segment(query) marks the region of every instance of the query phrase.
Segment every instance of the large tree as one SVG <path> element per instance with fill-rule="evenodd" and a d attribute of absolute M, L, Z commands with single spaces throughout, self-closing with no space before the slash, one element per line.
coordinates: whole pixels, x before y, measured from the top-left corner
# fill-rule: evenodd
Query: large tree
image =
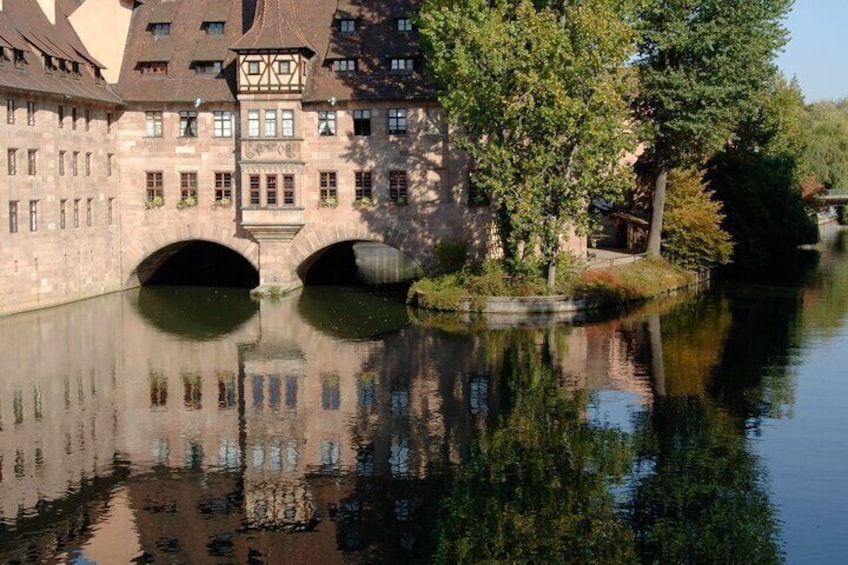
<path fill-rule="evenodd" d="M 518 269 L 538 251 L 548 268 L 548 281 L 552 285 L 563 233 L 569 226 L 585 233 L 591 223 L 587 205 L 593 198 L 614 198 L 629 185 L 628 172 L 618 165 L 627 147 L 626 60 L 632 54 L 631 31 L 620 11 L 621 0 L 576 0 L 565 2 L 502 0 L 427 0 L 421 9 L 419 23 L 430 77 L 451 120 L 454 142 L 469 158 L 473 181 L 493 195 L 507 267 Z"/>
<path fill-rule="evenodd" d="M 642 157 L 653 176 L 652 216 L 647 249 L 649 254 L 660 255 L 662 227 L 667 173 L 672 168 L 700 163 L 729 142 L 739 121 L 750 115 L 764 84 L 775 72 L 773 61 L 776 52 L 786 43 L 787 33 L 781 22 L 792 6 L 792 0 L 642 0 L 637 17 L 639 40 L 636 64 L 639 71 L 639 92 L 635 108 L 638 121 L 644 128 L 642 134 L 647 148 Z"/>

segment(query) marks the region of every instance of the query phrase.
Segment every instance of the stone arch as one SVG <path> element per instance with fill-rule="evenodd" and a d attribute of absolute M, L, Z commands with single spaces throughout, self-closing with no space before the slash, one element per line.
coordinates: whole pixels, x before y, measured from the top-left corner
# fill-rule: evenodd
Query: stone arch
<path fill-rule="evenodd" d="M 139 285 L 138 269 L 145 260 L 166 247 L 181 243 L 188 243 L 192 241 L 203 241 L 217 244 L 229 249 L 245 258 L 259 272 L 259 247 L 256 242 L 248 239 L 236 237 L 234 233 L 214 224 L 204 224 L 179 226 L 160 226 L 146 230 L 138 230 L 134 232 L 134 242 L 123 246 L 123 264 L 130 266 L 124 278 L 124 288 L 130 288 Z"/>
<path fill-rule="evenodd" d="M 346 226 L 340 225 L 328 228 L 311 230 L 302 232 L 294 240 L 291 251 L 291 271 L 294 279 L 300 278 L 300 274 L 305 263 L 319 252 L 333 245 L 348 241 L 365 241 L 382 243 L 395 248 L 404 253 L 419 264 L 427 273 L 431 258 L 422 248 L 411 243 L 410 239 L 402 231 L 392 228 L 379 231 L 375 231 L 363 226 Z"/>

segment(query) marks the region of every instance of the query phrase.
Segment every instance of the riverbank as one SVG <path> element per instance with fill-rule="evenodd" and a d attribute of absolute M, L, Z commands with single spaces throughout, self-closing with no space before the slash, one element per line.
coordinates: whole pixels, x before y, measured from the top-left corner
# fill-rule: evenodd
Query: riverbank
<path fill-rule="evenodd" d="M 413 284 L 408 295 L 408 304 L 429 310 L 471 313 L 525 315 L 558 315 L 641 302 L 694 284 L 700 280 L 698 275 L 675 266 L 660 258 L 645 258 L 637 261 L 580 271 L 572 270 L 561 277 L 553 293 L 544 294 L 547 290 L 540 281 L 527 277 L 508 279 L 503 273 L 492 267 L 477 273 L 453 273 L 433 279 L 424 279 Z"/>

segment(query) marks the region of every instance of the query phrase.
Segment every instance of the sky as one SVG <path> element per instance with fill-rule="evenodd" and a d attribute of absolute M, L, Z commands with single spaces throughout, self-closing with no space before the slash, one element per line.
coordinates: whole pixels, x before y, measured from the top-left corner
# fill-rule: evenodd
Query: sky
<path fill-rule="evenodd" d="M 848 98 L 848 0 L 795 0 L 792 11 L 784 23 L 789 31 L 791 39 L 777 59 L 777 64 L 788 78 L 797 77 L 807 103 L 831 99 Z"/>

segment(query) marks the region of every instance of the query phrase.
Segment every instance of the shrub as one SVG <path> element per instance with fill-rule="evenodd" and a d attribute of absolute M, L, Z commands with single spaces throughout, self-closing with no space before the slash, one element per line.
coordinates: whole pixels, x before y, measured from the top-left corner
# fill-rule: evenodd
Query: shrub
<path fill-rule="evenodd" d="M 434 251 L 435 269 L 436 273 L 440 274 L 460 271 L 466 264 L 468 253 L 468 247 L 466 242 L 462 241 L 441 241 L 435 247 Z"/>
<path fill-rule="evenodd" d="M 723 265 L 729 262 L 733 248 L 730 236 L 721 226 L 724 216 L 721 203 L 713 198 L 713 193 L 704 186 L 700 172 L 693 170 L 675 170 L 670 172 L 668 179 L 668 192 L 663 227 L 664 234 L 663 253 L 668 260 L 687 269 L 697 270 L 708 269 L 718 265 Z"/>

